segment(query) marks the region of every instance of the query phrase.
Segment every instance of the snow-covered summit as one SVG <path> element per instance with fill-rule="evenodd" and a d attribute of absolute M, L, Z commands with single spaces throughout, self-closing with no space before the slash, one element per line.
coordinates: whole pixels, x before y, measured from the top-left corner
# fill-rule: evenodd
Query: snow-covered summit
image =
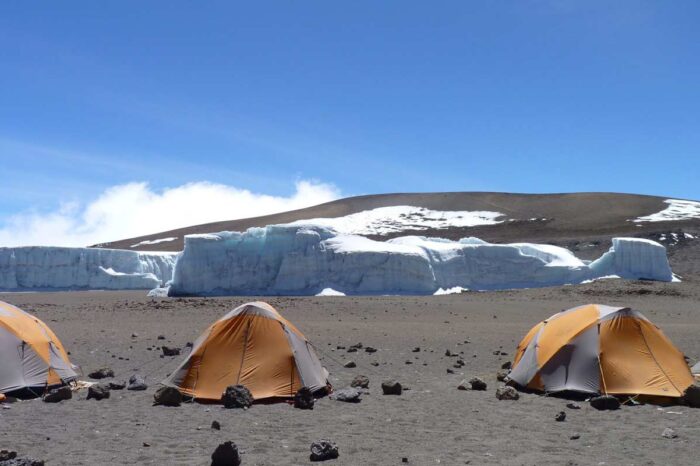
<path fill-rule="evenodd" d="M 371 235 L 382 235 L 405 231 L 418 231 L 430 229 L 441 229 L 455 227 L 469 227 L 502 223 L 505 215 L 499 212 L 489 211 L 441 211 L 405 205 L 377 208 L 335 218 L 317 218 L 300 220 L 287 224 L 291 226 L 313 226 L 329 228 L 340 234 Z"/>

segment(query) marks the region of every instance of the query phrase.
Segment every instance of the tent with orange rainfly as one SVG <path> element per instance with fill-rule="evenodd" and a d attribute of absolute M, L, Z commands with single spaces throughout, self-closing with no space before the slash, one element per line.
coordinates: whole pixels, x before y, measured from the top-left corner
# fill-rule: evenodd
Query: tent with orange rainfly
<path fill-rule="evenodd" d="M 592 304 L 569 309 L 554 315 L 532 328 L 518 346 L 512 371 L 509 375 L 511 382 L 528 389 L 547 392 L 571 391 L 585 393 L 619 395 L 641 395 L 647 397 L 680 397 L 693 382 L 693 377 L 683 355 L 663 333 L 640 313 L 631 309 Z"/>
<path fill-rule="evenodd" d="M 71 364 L 61 342 L 46 324 L 37 318 L 10 304 L 0 301 L 0 393 L 10 393 L 29 392 L 39 396 L 47 387 L 65 384 L 77 378 L 76 367 Z"/>
<path fill-rule="evenodd" d="M 256 401 L 279 398 L 292 398 L 301 387 L 308 387 L 314 393 L 328 388 L 328 373 L 322 366 L 313 347 L 296 327 L 284 318 L 269 304 L 262 302 L 253 302 L 239 306 L 209 326 L 193 345 L 191 352 L 181 364 L 162 384 L 176 388 L 185 396 L 205 401 L 219 401 L 227 386 L 243 385 L 249 390 Z"/>

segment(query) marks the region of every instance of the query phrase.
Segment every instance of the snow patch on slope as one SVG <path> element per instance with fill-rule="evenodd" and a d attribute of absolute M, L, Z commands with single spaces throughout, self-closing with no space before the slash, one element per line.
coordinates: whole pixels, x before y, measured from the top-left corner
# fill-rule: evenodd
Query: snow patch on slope
<path fill-rule="evenodd" d="M 700 219 L 700 202 L 674 199 L 669 199 L 664 201 L 664 202 L 670 206 L 659 212 L 632 220 L 637 223 L 644 222 L 652 222 L 673 221 L 693 219 Z"/>
<path fill-rule="evenodd" d="M 166 238 L 162 238 L 158 239 L 141 241 L 141 242 L 131 245 L 130 248 L 135 248 L 140 246 L 157 244 L 165 242 L 169 242 L 177 240 L 178 237 L 170 237 Z"/>
<path fill-rule="evenodd" d="M 466 238 L 459 241 L 412 236 L 396 238 L 388 241 L 374 241 L 364 237 L 337 233 L 333 230 L 316 226 L 278 225 L 238 232 L 185 236 L 185 249 L 177 262 L 170 290 L 170 295 L 315 295 L 328 288 L 349 294 L 430 294 L 458 287 L 473 290 L 489 290 L 563 285 L 610 275 L 668 281 L 673 279 L 663 246 L 652 241 L 629 238 L 615 238 L 611 250 L 590 264 L 583 262 L 566 249 L 555 246 L 523 243 L 509 244 L 490 244 L 475 238 Z"/>
<path fill-rule="evenodd" d="M 469 227 L 502 223 L 504 214 L 491 211 L 437 211 L 419 207 L 407 206 L 393 206 L 378 208 L 336 218 L 317 218 L 296 221 L 286 225 L 293 226 L 316 226 L 332 229 L 340 234 L 369 235 L 382 235 L 404 231 L 416 230 L 441 229 L 452 227 Z"/>

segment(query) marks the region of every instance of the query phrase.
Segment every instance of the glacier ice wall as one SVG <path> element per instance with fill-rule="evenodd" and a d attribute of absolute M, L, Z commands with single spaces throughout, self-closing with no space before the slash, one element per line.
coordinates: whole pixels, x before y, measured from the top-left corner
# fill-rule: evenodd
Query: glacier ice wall
<path fill-rule="evenodd" d="M 459 287 L 475 290 L 490 290 L 563 285 L 614 274 L 626 278 L 643 278 L 670 281 L 672 277 L 663 245 L 650 241 L 627 238 L 615 238 L 612 249 L 592 264 L 586 264 L 567 249 L 554 246 L 522 243 L 512 244 L 490 244 L 475 238 L 466 238 L 456 242 L 442 239 L 411 236 L 397 238 L 382 242 L 355 235 L 339 235 L 334 230 L 317 226 L 278 225 L 238 232 L 186 236 L 184 250 L 176 264 L 170 290 L 170 295 L 315 295 L 328 288 L 347 294 L 434 294 L 437 290 Z"/>
<path fill-rule="evenodd" d="M 0 248 L 0 290 L 7 291 L 38 290 L 95 289 L 149 289 L 160 286 L 171 278 L 177 254 L 166 253 L 142 253 L 131 251 L 89 248 L 49 247 L 14 247 L 12 248 Z"/>

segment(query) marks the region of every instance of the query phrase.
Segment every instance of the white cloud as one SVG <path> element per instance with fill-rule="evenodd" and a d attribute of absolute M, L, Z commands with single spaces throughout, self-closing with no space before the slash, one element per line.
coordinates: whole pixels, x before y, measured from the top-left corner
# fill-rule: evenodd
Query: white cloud
<path fill-rule="evenodd" d="M 339 190 L 332 185 L 313 181 L 297 181 L 295 192 L 289 197 L 275 196 L 257 193 L 227 185 L 204 182 L 195 182 L 159 191 L 152 190 L 147 183 L 137 182 L 114 186 L 106 190 L 94 200 L 86 204 L 72 203 L 63 203 L 54 211 L 46 213 L 24 212 L 8 217 L 0 229 L 0 246 L 52 245 L 57 246 L 83 246 L 149 234 L 197 224 L 258 216 L 306 207 L 330 201 L 341 196 Z"/>

